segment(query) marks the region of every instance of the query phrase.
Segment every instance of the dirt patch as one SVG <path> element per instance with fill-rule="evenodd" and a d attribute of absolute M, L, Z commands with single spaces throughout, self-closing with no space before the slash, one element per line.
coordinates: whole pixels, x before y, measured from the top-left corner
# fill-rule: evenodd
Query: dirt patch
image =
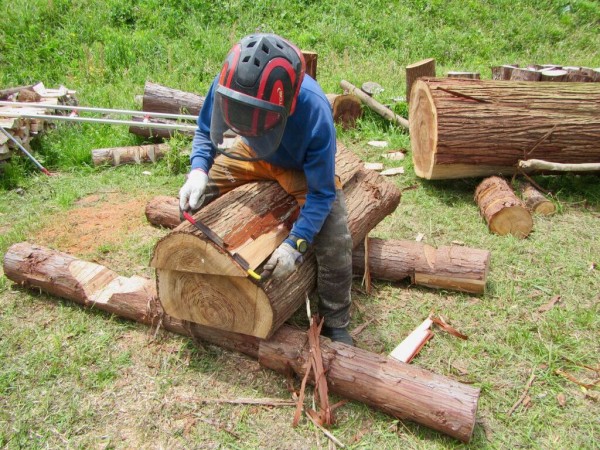
<path fill-rule="evenodd" d="M 46 226 L 38 231 L 33 241 L 42 245 L 50 246 L 64 252 L 81 256 L 96 252 L 107 246 L 114 246 L 120 244 L 133 232 L 148 225 L 144 219 L 144 209 L 148 199 L 137 197 L 133 199 L 128 195 L 120 193 L 113 193 L 106 195 L 91 195 L 76 201 L 74 209 L 58 214 L 52 218 Z"/>

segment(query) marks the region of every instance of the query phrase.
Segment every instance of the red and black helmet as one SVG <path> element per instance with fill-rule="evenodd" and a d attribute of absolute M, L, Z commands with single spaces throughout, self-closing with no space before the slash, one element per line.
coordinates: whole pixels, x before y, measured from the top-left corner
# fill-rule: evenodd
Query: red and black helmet
<path fill-rule="evenodd" d="M 290 42 L 274 34 L 254 34 L 244 38 L 231 49 L 223 65 L 215 93 L 211 126 L 211 137 L 216 148 L 221 140 L 224 132 L 230 129 L 246 139 L 260 159 L 273 153 L 279 145 L 288 116 L 294 112 L 298 95 L 305 71 L 305 63 L 302 53 Z"/>

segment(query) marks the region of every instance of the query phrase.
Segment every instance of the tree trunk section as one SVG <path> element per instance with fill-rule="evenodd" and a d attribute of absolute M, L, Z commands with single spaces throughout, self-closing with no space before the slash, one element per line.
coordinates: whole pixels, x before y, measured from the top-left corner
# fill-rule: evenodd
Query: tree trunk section
<path fill-rule="evenodd" d="M 406 99 L 408 103 L 410 100 L 412 87 L 415 81 L 420 77 L 436 77 L 436 72 L 435 59 L 431 58 L 428 58 L 406 66 L 405 72 L 406 80 Z"/>
<path fill-rule="evenodd" d="M 305 73 L 311 77 L 315 80 L 317 80 L 317 70 L 318 54 L 315 52 L 306 51 L 302 51 L 305 61 L 306 65 L 306 69 Z"/>
<path fill-rule="evenodd" d="M 92 158 L 94 165 L 110 164 L 114 166 L 125 164 L 138 164 L 148 162 L 155 162 L 163 158 L 166 153 L 170 150 L 169 144 L 151 144 L 149 145 L 123 147 L 96 149 L 92 150 Z"/>
<path fill-rule="evenodd" d="M 518 67 L 515 65 L 504 65 L 492 67 L 492 80 L 510 80 L 513 70 Z"/>
<path fill-rule="evenodd" d="M 153 112 L 157 112 L 173 114 L 193 115 L 198 116 L 204 102 L 204 97 L 196 94 L 171 88 L 147 81 L 145 84 L 142 106 L 142 111 Z"/>
<path fill-rule="evenodd" d="M 535 83 L 511 81 L 444 79 L 419 79 L 414 86 L 410 110 L 410 131 L 415 171 L 418 176 L 429 179 L 444 179 L 487 176 L 497 174 L 514 174 L 519 160 L 537 158 L 560 163 L 577 163 L 596 162 L 600 160 L 600 115 L 597 108 L 600 103 L 600 85 L 593 83 Z"/>
<path fill-rule="evenodd" d="M 362 116 L 362 105 L 359 98 L 350 94 L 326 94 L 332 109 L 333 118 L 336 123 L 340 123 L 345 130 L 354 128 L 356 124 L 356 120 Z"/>
<path fill-rule="evenodd" d="M 505 180 L 499 177 L 493 176 L 482 181 L 476 189 L 475 194 L 475 200 L 479 207 L 481 214 L 486 221 L 491 232 L 501 235 L 505 235 L 510 234 L 520 239 L 527 237 L 533 228 L 533 222 L 529 210 L 522 201 L 517 198 L 512 189 Z"/>
<path fill-rule="evenodd" d="M 197 213 L 196 217 L 221 236 L 227 247 L 227 252 L 216 246 L 188 222 L 183 223 L 156 244 L 151 265 L 157 269 L 157 285 L 163 307 L 172 316 L 215 328 L 267 338 L 304 303 L 305 295 L 314 289 L 316 282 L 316 267 L 314 255 L 308 254 L 305 260 L 289 278 L 256 283 L 248 278 L 245 271 L 232 259 L 231 254 L 236 253 L 248 261 L 250 267 L 260 273 L 259 267 L 287 236 L 299 210 L 294 198 L 286 194 L 277 183 L 259 182 L 246 184 L 220 197 Z M 360 242 L 375 225 L 394 210 L 399 202 L 400 194 L 397 188 L 375 172 L 362 170 L 360 160 L 347 151 L 338 151 L 336 168 L 344 186 L 348 214 L 348 220 L 354 244 Z"/>
<path fill-rule="evenodd" d="M 546 216 L 554 214 L 556 211 L 556 206 L 530 183 L 520 183 L 519 189 L 523 200 L 525 204 L 534 214 L 538 214 Z"/>
<path fill-rule="evenodd" d="M 567 71 L 560 69 L 553 69 L 549 70 L 543 70 L 541 73 L 541 81 L 552 82 L 561 82 L 566 81 L 567 75 Z"/>
<path fill-rule="evenodd" d="M 308 340 L 305 332 L 284 325 L 268 340 L 213 329 L 175 319 L 166 314 L 157 300 L 153 281 L 140 277 L 123 277 L 107 268 L 94 263 L 79 260 L 69 255 L 24 242 L 11 246 L 5 254 L 4 271 L 7 277 L 20 285 L 45 291 L 50 294 L 154 327 L 161 327 L 176 333 L 201 339 L 228 349 L 240 352 L 257 359 L 263 366 L 287 375 L 291 370 L 303 377 L 309 355 Z M 327 381 L 331 391 L 347 398 L 360 401 L 395 417 L 414 421 L 465 442 L 470 440 L 476 420 L 479 389 L 430 372 L 413 365 L 406 364 L 356 348 L 322 338 L 320 343 Z"/>
<path fill-rule="evenodd" d="M 368 247 L 368 265 L 372 278 L 394 281 L 398 281 L 408 278 L 415 284 L 434 288 L 455 290 L 477 294 L 484 294 L 490 259 L 490 252 L 461 246 L 444 246 L 437 248 L 417 241 L 387 240 L 369 238 Z M 363 274 L 365 267 L 364 245 L 358 245 L 353 252 L 353 269 L 356 274 Z"/>
<path fill-rule="evenodd" d="M 514 68 L 511 73 L 510 80 L 513 81 L 540 81 L 541 77 L 541 73 L 536 70 L 531 69 L 527 68 Z"/>
<path fill-rule="evenodd" d="M 455 71 L 451 71 L 447 73 L 447 77 L 452 78 L 459 78 L 476 79 L 480 79 L 480 73 L 478 72 L 465 72 Z"/>
<path fill-rule="evenodd" d="M 163 140 L 171 138 L 176 134 L 191 136 L 195 135 L 193 130 L 179 130 L 158 128 L 154 128 L 143 126 L 136 126 L 132 125 L 128 128 L 130 133 L 149 139 Z M 174 120 L 159 118 L 153 118 L 152 122 L 159 123 L 176 125 L 178 122 Z M 131 120 L 135 122 L 143 122 L 144 119 L 139 117 L 132 117 Z M 190 124 L 190 121 L 185 123 Z"/>

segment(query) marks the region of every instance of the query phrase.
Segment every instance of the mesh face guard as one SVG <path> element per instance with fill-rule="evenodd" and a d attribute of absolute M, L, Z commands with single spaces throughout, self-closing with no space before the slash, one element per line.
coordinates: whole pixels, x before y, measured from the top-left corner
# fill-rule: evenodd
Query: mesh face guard
<path fill-rule="evenodd" d="M 288 115 L 286 108 L 267 101 L 261 100 L 225 87 L 219 84 L 215 92 L 212 114 L 210 134 L 211 140 L 218 152 L 234 159 L 249 161 L 261 160 L 273 154 L 278 148 L 282 138 Z M 245 158 L 218 148 L 219 144 L 223 142 L 223 136 L 228 129 L 240 135 L 256 154 L 255 158 Z"/>

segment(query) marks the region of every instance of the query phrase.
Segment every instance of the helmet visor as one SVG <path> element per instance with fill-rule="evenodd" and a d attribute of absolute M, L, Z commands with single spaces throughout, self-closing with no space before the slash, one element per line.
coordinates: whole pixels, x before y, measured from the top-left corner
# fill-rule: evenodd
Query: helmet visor
<path fill-rule="evenodd" d="M 226 132 L 230 130 L 240 135 L 256 154 L 255 160 L 262 159 L 274 153 L 280 145 L 287 120 L 287 112 L 285 107 L 252 97 L 219 85 L 216 89 L 212 113 L 210 134 L 213 145 L 218 149 Z M 227 156 L 235 157 L 222 150 L 217 150 Z"/>

